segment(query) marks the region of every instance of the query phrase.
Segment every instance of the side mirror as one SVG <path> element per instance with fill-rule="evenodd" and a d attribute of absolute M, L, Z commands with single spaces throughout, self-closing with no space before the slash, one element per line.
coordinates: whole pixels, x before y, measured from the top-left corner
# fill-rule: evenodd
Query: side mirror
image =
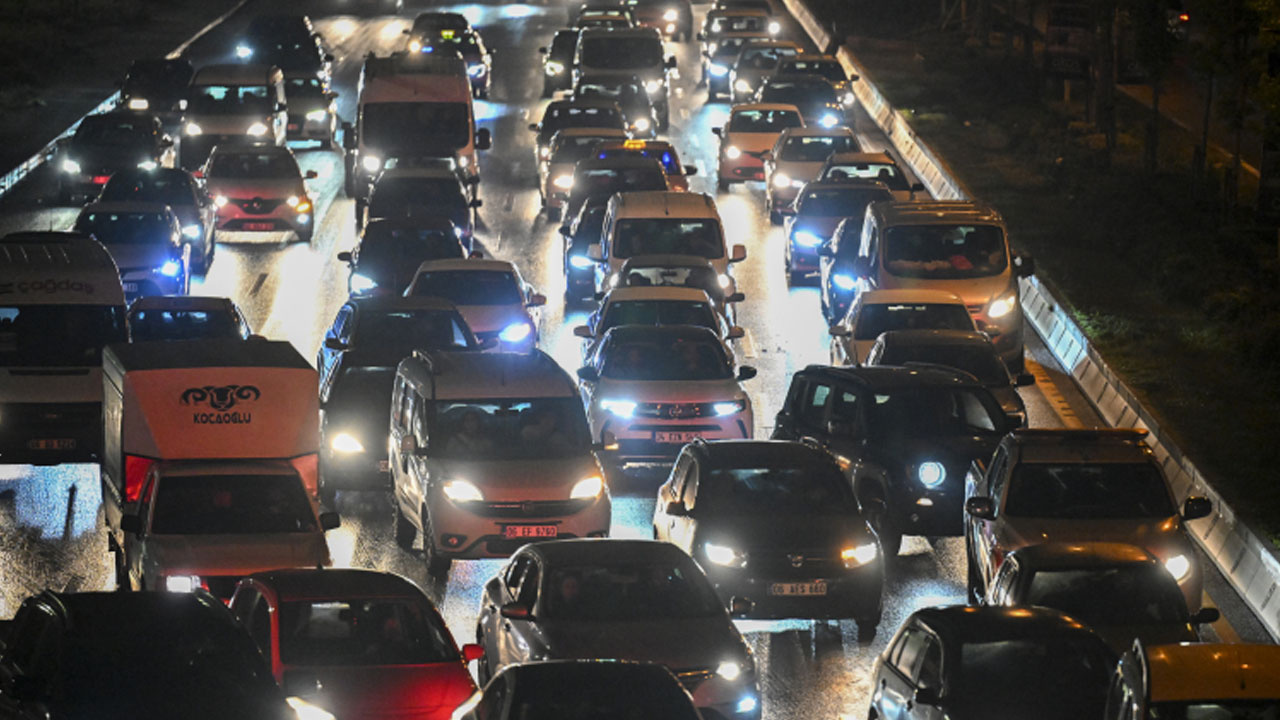
<path fill-rule="evenodd" d="M 774 158 L 773 154 L 771 150 L 765 150 L 758 155 L 760 159 L 765 162 L 771 162 Z"/>
<path fill-rule="evenodd" d="M 1014 379 L 1014 385 L 1017 387 L 1024 387 L 1033 386 L 1036 381 L 1034 375 L 1027 373 L 1018 373 Z"/>
<path fill-rule="evenodd" d="M 980 496 L 969 497 L 965 502 L 965 511 L 970 515 L 976 518 L 984 520 L 995 520 L 995 511 L 994 502 L 990 497 Z"/>
<path fill-rule="evenodd" d="M 319 515 L 319 519 L 322 530 L 328 531 L 340 527 L 340 515 L 336 512 L 324 512 Z"/>
<path fill-rule="evenodd" d="M 921 686 L 915 690 L 913 698 L 915 703 L 919 705 L 937 706 L 940 702 L 940 695 L 937 689 L 925 686 Z"/>
<path fill-rule="evenodd" d="M 1217 608 L 1211 607 L 1204 607 L 1189 618 L 1191 624 L 1196 625 L 1211 624 L 1218 621 L 1221 617 L 1221 613 Z"/>
<path fill-rule="evenodd" d="M 593 339 L 594 335 L 589 327 L 585 325 L 574 326 L 573 333 L 576 337 L 587 339 Z"/>
<path fill-rule="evenodd" d="M 912 193 L 921 192 L 925 192 L 925 186 L 921 182 L 917 182 L 910 185 L 910 190 Z"/>
<path fill-rule="evenodd" d="M 310 180 L 318 178 L 319 176 L 318 172 L 314 170 L 309 170 L 305 172 L 304 177 L 305 180 Z"/>
<path fill-rule="evenodd" d="M 416 438 L 412 435 L 404 435 L 400 441 L 400 451 L 402 455 L 416 455 L 418 448 Z"/>
<path fill-rule="evenodd" d="M 723 137 L 723 127 L 712 127 L 711 132 L 715 135 L 719 137 Z"/>
<path fill-rule="evenodd" d="M 740 326 L 733 326 L 728 331 L 726 338 L 731 340 L 742 339 L 745 335 L 745 330 Z"/>
<path fill-rule="evenodd" d="M 142 525 L 140 516 L 135 514 L 126 514 L 121 517 L 120 526 L 123 532 L 135 534 L 140 534 L 142 530 Z"/>
<path fill-rule="evenodd" d="M 598 262 L 603 262 L 603 251 L 602 247 L 599 243 L 595 243 L 588 246 L 587 253 L 587 257 L 592 260 Z"/>
<path fill-rule="evenodd" d="M 697 175 L 697 169 L 696 165 L 683 165 L 683 174 L 686 176 L 693 176 Z"/>
<path fill-rule="evenodd" d="M 537 132 L 539 129 L 539 125 L 536 123 L 531 123 L 527 126 L 530 131 Z"/>
<path fill-rule="evenodd" d="M 354 262 L 353 254 L 349 251 L 344 251 L 337 254 L 337 259 L 342 262 L 350 264 Z"/>
<path fill-rule="evenodd" d="M 725 303 L 736 303 L 745 301 L 745 297 L 744 293 L 740 292 L 734 292 L 725 298 Z"/>
<path fill-rule="evenodd" d="M 599 375 L 596 369 L 590 366 L 585 366 L 577 369 L 577 375 L 582 381 L 589 382 L 597 382 L 599 379 Z"/>
<path fill-rule="evenodd" d="M 539 47 L 537 50 L 539 54 L 545 55 L 549 54 L 549 48 L 544 46 L 543 47 Z"/>
<path fill-rule="evenodd" d="M 695 40 L 703 43 L 706 39 L 706 34 L 703 32 L 698 32 L 695 36 Z"/>
<path fill-rule="evenodd" d="M 479 208 L 483 206 L 483 201 L 478 198 L 470 201 L 469 205 L 473 208 Z"/>
<path fill-rule="evenodd" d="M 160 144 L 161 147 L 165 148 L 174 147 L 174 141 L 170 136 L 166 136 L 161 139 Z"/>
<path fill-rule="evenodd" d="M 470 662 L 482 659 L 484 656 L 484 651 L 483 646 L 473 643 L 468 643 L 463 645 L 461 649 L 464 662 Z"/>
<path fill-rule="evenodd" d="M 512 602 L 503 605 L 500 610 L 501 616 L 508 619 L 529 620 L 533 619 L 532 612 L 528 606 L 520 603 Z"/>
<path fill-rule="evenodd" d="M 496 337 L 491 337 L 479 342 L 477 347 L 482 351 L 494 350 L 500 347 L 501 343 L 501 339 L 495 336 Z"/>
<path fill-rule="evenodd" d="M 492 138 L 491 133 L 488 128 L 481 128 L 476 131 L 475 142 L 475 146 L 477 150 L 489 150 L 492 146 Z"/>
<path fill-rule="evenodd" d="M 1208 498 L 1200 496 L 1190 496 L 1184 501 L 1182 515 L 1182 520 L 1192 520 L 1206 517 L 1212 513 L 1212 503 Z"/>
<path fill-rule="evenodd" d="M 730 615 L 734 617 L 742 617 L 750 614 L 754 609 L 754 602 L 747 598 L 734 596 L 730 599 L 729 608 Z"/>
<path fill-rule="evenodd" d="M 325 95 L 327 99 L 331 101 L 335 100 L 340 97 L 340 93 L 333 91 L 328 91 Z"/>
<path fill-rule="evenodd" d="M 829 335 L 833 337 L 848 337 L 850 334 L 850 330 L 841 324 L 834 324 L 828 327 Z"/>
<path fill-rule="evenodd" d="M 546 305 L 547 299 L 544 295 L 537 293 L 533 293 L 529 298 L 525 305 L 528 307 L 540 307 Z"/>
<path fill-rule="evenodd" d="M 324 343 L 324 348 L 335 351 L 344 351 L 348 350 L 350 346 L 336 338 L 327 338 Z"/>
<path fill-rule="evenodd" d="M 673 517 L 686 517 L 690 515 L 690 510 L 681 502 L 677 501 L 667 502 L 665 509 L 666 514 Z"/>
<path fill-rule="evenodd" d="M 757 369 L 752 366 L 739 366 L 736 379 L 740 381 L 744 381 L 752 379 L 756 377 L 758 373 Z"/>
<path fill-rule="evenodd" d="M 828 244 L 824 244 L 818 247 L 817 253 L 819 257 L 831 259 L 835 257 L 834 249 Z"/>
<path fill-rule="evenodd" d="M 1028 255 L 1017 255 L 1014 259 L 1016 273 L 1020 277 L 1029 277 L 1035 274 L 1035 263 L 1033 258 Z"/>
<path fill-rule="evenodd" d="M 665 62 L 665 67 L 668 69 L 673 69 L 673 70 L 677 68 L 677 60 L 674 55 L 668 57 Z"/>
<path fill-rule="evenodd" d="M 732 248 L 729 262 L 736 263 L 744 261 L 747 256 L 747 252 L 745 246 L 741 244 L 735 244 Z"/>

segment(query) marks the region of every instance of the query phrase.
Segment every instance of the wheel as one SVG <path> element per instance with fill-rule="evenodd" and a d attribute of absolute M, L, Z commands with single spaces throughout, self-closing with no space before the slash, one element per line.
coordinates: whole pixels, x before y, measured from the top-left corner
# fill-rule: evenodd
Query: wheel
<path fill-rule="evenodd" d="M 452 563 L 452 559 L 446 556 L 441 555 L 439 551 L 435 546 L 429 516 L 424 509 L 422 516 L 423 540 L 423 556 L 427 567 L 427 571 L 430 576 L 440 579 L 446 578 Z"/>
<path fill-rule="evenodd" d="M 972 605 L 978 605 L 985 593 L 981 586 L 982 582 L 975 563 L 969 553 L 966 553 L 967 569 L 967 593 L 968 603 Z"/>
<path fill-rule="evenodd" d="M 357 196 L 356 187 L 356 179 L 354 169 L 351 162 L 344 162 L 344 180 L 343 185 L 344 195 L 349 198 L 354 198 Z"/>
<path fill-rule="evenodd" d="M 902 536 L 899 530 L 895 527 L 886 501 L 878 493 L 869 496 L 864 500 L 860 500 L 864 516 L 879 538 L 884 556 L 888 559 L 896 557 L 900 549 Z"/>
<path fill-rule="evenodd" d="M 717 182 L 717 189 L 721 192 L 728 192 L 730 188 L 730 183 L 724 180 L 718 179 Z"/>
<path fill-rule="evenodd" d="M 769 219 L 771 224 L 776 226 L 783 224 L 783 217 L 780 212 L 770 209 L 769 214 Z"/>
<path fill-rule="evenodd" d="M 401 548 L 405 550 L 412 550 L 417 533 L 417 529 L 412 524 L 400 508 L 397 501 L 393 500 L 396 504 L 394 523 L 394 539 L 396 544 Z"/>

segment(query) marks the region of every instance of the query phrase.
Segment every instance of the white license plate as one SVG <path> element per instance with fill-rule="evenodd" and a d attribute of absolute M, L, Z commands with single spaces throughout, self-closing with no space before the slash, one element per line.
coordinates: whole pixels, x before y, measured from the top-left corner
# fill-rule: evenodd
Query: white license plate
<path fill-rule="evenodd" d="M 247 222 L 243 224 L 243 229 L 247 231 L 270 231 L 275 229 L 275 224 L 270 222 Z"/>
<path fill-rule="evenodd" d="M 71 450 L 76 448 L 77 443 L 75 439 L 32 439 L 27 442 L 28 449 L 37 450 Z"/>
<path fill-rule="evenodd" d="M 660 443 L 678 443 L 682 444 L 691 442 L 703 436 L 700 432 L 682 431 L 655 431 L 654 436 L 654 441 Z"/>
<path fill-rule="evenodd" d="M 123 292 L 128 293 L 137 292 L 139 288 L 139 284 L 135 282 L 122 282 L 122 288 Z"/>
<path fill-rule="evenodd" d="M 827 594 L 827 586 L 825 582 L 798 582 L 794 583 L 774 583 L 769 586 L 769 595 L 792 596 L 823 596 Z"/>
<path fill-rule="evenodd" d="M 389 460 L 380 460 L 378 463 L 378 468 L 379 472 L 389 472 Z"/>
<path fill-rule="evenodd" d="M 553 538 L 557 537 L 557 528 L 553 525 L 512 525 L 504 527 L 503 534 L 505 538 Z"/>

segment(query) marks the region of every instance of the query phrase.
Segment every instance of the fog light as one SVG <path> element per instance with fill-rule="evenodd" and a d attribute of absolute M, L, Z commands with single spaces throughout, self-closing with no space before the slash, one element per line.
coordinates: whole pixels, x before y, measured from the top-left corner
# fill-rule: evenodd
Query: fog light
<path fill-rule="evenodd" d="M 306 113 L 305 118 L 307 121 L 316 123 L 323 122 L 328 117 L 328 111 L 321 109 L 313 110 Z"/>
<path fill-rule="evenodd" d="M 746 696 L 739 700 L 735 708 L 737 713 L 750 713 L 756 710 L 758 706 L 758 701 L 752 696 Z"/>
<path fill-rule="evenodd" d="M 741 157 L 742 153 L 740 149 L 734 145 L 728 145 L 725 150 L 725 157 L 730 160 L 735 160 Z"/>

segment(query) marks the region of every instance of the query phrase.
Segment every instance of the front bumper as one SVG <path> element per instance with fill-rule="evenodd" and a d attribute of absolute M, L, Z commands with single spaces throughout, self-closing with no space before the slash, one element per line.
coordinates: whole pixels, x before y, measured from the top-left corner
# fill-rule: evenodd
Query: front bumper
<path fill-rule="evenodd" d="M 612 432 L 617 440 L 618 450 L 602 452 L 602 459 L 607 459 L 616 464 L 669 463 L 675 458 L 683 447 L 696 436 L 709 441 L 720 440 L 751 439 L 753 435 L 753 418 L 748 411 L 729 416 L 671 420 L 641 417 L 626 419 L 609 416 L 592 432 L 595 437 L 603 437 L 604 432 Z"/>
<path fill-rule="evenodd" d="M 743 153 L 739 157 L 732 159 L 728 158 L 722 150 L 719 157 L 718 172 L 719 179 L 724 182 L 765 181 L 763 162 L 759 159 Z"/>
<path fill-rule="evenodd" d="M 229 198 L 226 204 L 217 208 L 216 228 L 220 230 L 257 232 L 257 231 L 272 232 L 287 231 L 308 232 L 313 221 L 312 210 L 300 213 L 286 203 L 284 198 L 265 199 L 257 205 L 253 205 L 251 199 L 243 198 Z"/>
<path fill-rule="evenodd" d="M 0 406 L 0 464 L 17 464 L 52 465 L 75 462 L 96 462 L 102 460 L 102 442 L 103 438 L 102 407 L 100 402 L 80 403 L 5 403 Z"/>
<path fill-rule="evenodd" d="M 872 563 L 858 568 L 812 572 L 803 568 L 789 572 L 752 573 L 751 569 L 735 570 L 708 565 L 708 575 L 720 596 L 727 604 L 734 597 L 749 599 L 754 605 L 748 617 L 760 619 L 877 619 L 881 613 L 884 578 L 884 563 L 877 557 Z M 783 595 L 780 587 L 798 583 L 823 583 L 824 595 Z"/>
<path fill-rule="evenodd" d="M 928 537 L 959 536 L 963 534 L 963 487 L 944 487 L 938 490 L 928 490 L 913 482 L 906 488 L 900 488 L 893 492 L 889 510 L 895 526 L 902 534 Z"/>
<path fill-rule="evenodd" d="M 506 557 L 523 545 L 540 539 L 563 539 L 593 537 L 607 537 L 611 521 L 611 501 L 607 492 L 589 500 L 454 503 L 434 492 L 429 509 L 434 546 L 442 555 L 456 559 Z"/>
<path fill-rule="evenodd" d="M 122 274 L 121 281 L 126 300 L 130 302 L 140 297 L 163 295 L 179 295 L 184 293 L 184 277 L 180 275 L 172 278 L 157 273 L 145 272 L 127 272 Z"/>
<path fill-rule="evenodd" d="M 763 702 L 753 673 L 746 673 L 731 682 L 715 674 L 714 670 L 699 672 L 689 672 L 676 668 L 670 668 L 681 683 L 690 693 L 704 720 L 759 720 Z M 746 698 L 753 700 L 749 709 L 740 712 L 740 706 Z"/>

